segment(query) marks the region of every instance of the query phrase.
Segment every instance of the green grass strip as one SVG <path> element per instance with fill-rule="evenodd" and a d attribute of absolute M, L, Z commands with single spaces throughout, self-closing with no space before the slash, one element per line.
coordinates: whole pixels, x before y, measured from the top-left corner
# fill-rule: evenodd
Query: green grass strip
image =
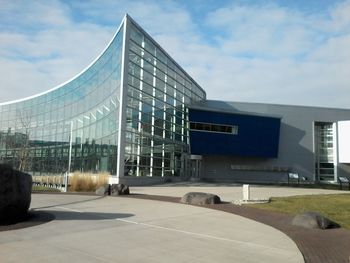
<path fill-rule="evenodd" d="M 32 191 L 39 191 L 54 192 L 62 192 L 59 189 L 46 187 L 42 186 L 38 186 L 34 185 L 32 187 Z"/>
<path fill-rule="evenodd" d="M 317 212 L 323 215 L 336 222 L 345 228 L 350 229 L 350 194 L 333 194 L 329 195 L 313 195 L 301 196 L 287 197 L 271 198 L 271 202 L 266 204 L 259 204 L 249 205 L 256 208 L 285 213 L 292 215 L 308 211 L 312 211 Z"/>

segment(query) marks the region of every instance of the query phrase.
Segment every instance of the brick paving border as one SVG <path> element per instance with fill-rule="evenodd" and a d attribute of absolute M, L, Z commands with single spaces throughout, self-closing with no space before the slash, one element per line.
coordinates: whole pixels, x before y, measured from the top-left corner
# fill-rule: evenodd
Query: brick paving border
<path fill-rule="evenodd" d="M 244 206 L 240 206 L 229 203 L 223 203 L 221 204 L 209 205 L 201 206 L 208 208 L 226 212 L 242 216 L 267 225 L 274 227 L 287 235 L 295 242 L 302 254 L 306 263 L 350 263 L 350 231 L 342 228 L 325 230 L 315 229 L 308 229 L 291 225 L 292 216 L 286 214 L 255 208 Z M 180 198 L 176 197 L 163 196 L 140 194 L 132 194 L 125 197 L 130 197 L 151 200 L 163 201 L 176 203 L 180 203 Z"/>
<path fill-rule="evenodd" d="M 244 206 L 239 206 L 229 203 L 224 203 L 220 204 L 200 206 L 242 216 L 267 225 L 274 227 L 287 235 L 295 242 L 302 254 L 306 263 L 350 263 L 350 231 L 342 228 L 325 230 L 313 229 L 307 229 L 291 225 L 292 216 L 286 214 L 275 212 Z M 33 215 L 32 219 L 26 222 L 21 222 L 14 225 L 0 226 L 0 232 L 10 230 L 29 227 L 47 222 L 53 220 L 47 213 Z M 181 198 L 177 197 L 164 196 L 141 194 L 131 194 L 118 197 L 137 198 L 149 200 L 163 201 L 175 203 L 180 203 Z M 78 194 L 95 195 L 91 193 L 75 193 Z M 61 194 L 59 193 L 51 193 L 54 194 Z"/>

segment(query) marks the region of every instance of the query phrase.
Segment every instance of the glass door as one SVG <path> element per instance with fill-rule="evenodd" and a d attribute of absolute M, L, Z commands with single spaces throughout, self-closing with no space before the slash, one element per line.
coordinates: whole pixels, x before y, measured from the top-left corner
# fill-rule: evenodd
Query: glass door
<path fill-rule="evenodd" d="M 191 180 L 192 178 L 195 179 L 200 179 L 201 169 L 201 160 L 199 159 L 192 159 L 191 162 Z"/>

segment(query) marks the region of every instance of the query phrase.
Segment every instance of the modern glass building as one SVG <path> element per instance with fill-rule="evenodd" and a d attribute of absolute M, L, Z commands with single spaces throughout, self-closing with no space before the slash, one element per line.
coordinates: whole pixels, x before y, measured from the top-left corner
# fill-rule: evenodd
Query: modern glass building
<path fill-rule="evenodd" d="M 186 176 L 186 168 L 189 152 L 188 105 L 206 98 L 205 92 L 150 36 L 127 15 L 126 15 L 112 40 L 100 56 L 80 74 L 71 80 L 53 89 L 38 95 L 16 101 L 0 104 L 0 162 L 9 163 L 16 168 L 34 174 L 56 174 L 77 171 L 98 173 L 105 172 L 119 176 L 139 176 L 156 177 L 175 176 L 182 177 Z"/>
<path fill-rule="evenodd" d="M 193 178 L 213 181 L 248 182 L 287 182 L 292 178 L 309 182 L 336 182 L 342 178 L 350 178 L 350 110 L 312 107 L 235 102 L 213 101 L 207 100 L 205 91 L 136 23 L 126 15 L 111 42 L 98 58 L 81 73 L 71 80 L 42 94 L 11 102 L 0 104 L 0 162 L 10 164 L 15 168 L 37 175 L 52 175 L 78 171 L 86 173 L 110 173 L 117 181 L 135 184 Z"/>

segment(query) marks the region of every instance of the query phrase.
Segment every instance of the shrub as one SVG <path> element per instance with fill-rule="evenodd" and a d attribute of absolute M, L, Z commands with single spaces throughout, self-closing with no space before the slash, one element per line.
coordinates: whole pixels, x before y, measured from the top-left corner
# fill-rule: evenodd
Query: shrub
<path fill-rule="evenodd" d="M 108 183 L 108 179 L 110 175 L 106 173 L 94 174 L 88 173 L 74 172 L 73 175 L 69 176 L 69 181 L 68 183 L 70 192 L 71 191 L 75 191 L 80 192 L 78 191 L 90 192 L 94 191 L 99 187 Z"/>

